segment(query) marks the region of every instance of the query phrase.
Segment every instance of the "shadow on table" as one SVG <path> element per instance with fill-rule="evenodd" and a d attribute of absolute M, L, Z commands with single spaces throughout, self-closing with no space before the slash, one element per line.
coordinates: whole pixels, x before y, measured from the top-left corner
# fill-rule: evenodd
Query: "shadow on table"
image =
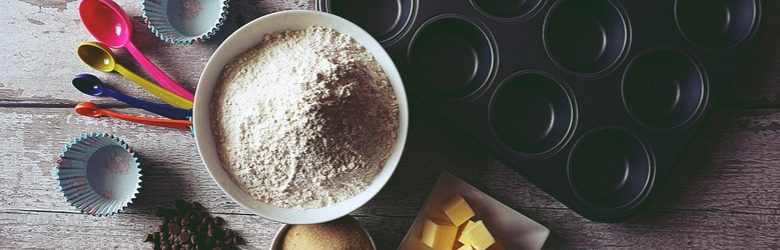
<path fill-rule="evenodd" d="M 153 159 L 144 157 L 144 155 L 137 152 L 142 165 L 142 181 L 141 188 L 138 195 L 129 208 L 129 212 L 134 213 L 154 214 L 157 208 L 162 207 L 173 207 L 175 200 L 191 196 L 193 191 L 189 185 L 185 185 L 183 177 L 164 163 L 157 162 Z"/>

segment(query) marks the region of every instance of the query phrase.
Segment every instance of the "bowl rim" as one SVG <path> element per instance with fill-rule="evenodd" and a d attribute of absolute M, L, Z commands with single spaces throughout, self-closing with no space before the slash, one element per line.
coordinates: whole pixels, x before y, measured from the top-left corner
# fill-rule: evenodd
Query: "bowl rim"
<path fill-rule="evenodd" d="M 194 135 L 199 155 L 209 174 L 225 194 L 244 208 L 267 219 L 288 224 L 304 224 L 321 223 L 342 217 L 362 206 L 375 196 L 389 180 L 399 163 L 406 142 L 409 118 L 408 102 L 400 74 L 392 59 L 379 42 L 367 32 L 355 24 L 343 18 L 324 12 L 305 10 L 287 10 L 266 15 L 249 22 L 230 35 L 212 54 L 202 72 L 195 95 L 195 105 L 193 109 L 193 119 Z M 399 124 L 396 140 L 390 155 L 373 182 L 357 195 L 327 207 L 309 209 L 279 208 L 255 199 L 236 184 L 224 169 L 218 154 L 210 120 L 210 104 L 214 89 L 218 82 L 218 78 L 226 64 L 236 56 L 259 44 L 265 35 L 284 30 L 299 30 L 311 26 L 319 26 L 332 28 L 339 32 L 350 36 L 370 52 L 385 72 L 398 102 Z"/>
<path fill-rule="evenodd" d="M 293 225 L 289 224 L 283 224 L 276 232 L 273 237 L 270 245 L 268 250 L 280 250 L 283 243 L 283 239 L 286 235 L 289 230 Z M 376 245 L 373 238 L 363 224 L 353 216 L 347 215 L 343 217 L 348 217 L 353 220 L 358 224 L 362 231 L 368 238 L 372 246 L 371 250 L 377 250 Z"/>

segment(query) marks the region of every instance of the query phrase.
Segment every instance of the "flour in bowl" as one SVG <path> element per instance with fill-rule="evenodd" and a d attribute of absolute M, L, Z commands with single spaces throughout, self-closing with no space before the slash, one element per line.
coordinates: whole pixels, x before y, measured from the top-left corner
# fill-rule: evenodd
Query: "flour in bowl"
<path fill-rule="evenodd" d="M 352 197 L 366 189 L 384 166 L 395 144 L 400 121 L 398 103 L 385 73 L 370 53 L 353 39 L 332 29 L 314 26 L 298 31 L 286 31 L 267 35 L 259 45 L 239 55 L 226 65 L 220 77 L 220 85 L 215 92 L 211 106 L 212 124 L 221 161 L 225 169 L 244 190 L 260 201 L 284 208 L 317 208 L 331 205 Z"/>

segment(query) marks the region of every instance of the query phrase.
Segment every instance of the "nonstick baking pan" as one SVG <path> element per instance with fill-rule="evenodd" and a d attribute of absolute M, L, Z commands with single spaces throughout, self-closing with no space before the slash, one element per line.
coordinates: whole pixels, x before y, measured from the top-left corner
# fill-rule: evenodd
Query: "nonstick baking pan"
<path fill-rule="evenodd" d="M 407 91 L 414 101 L 470 135 L 511 167 L 582 216 L 597 221 L 613 222 L 626 218 L 639 210 L 674 167 L 717 96 L 731 80 L 750 46 L 761 20 L 762 4 L 761 0 L 659 0 L 655 1 L 603 0 L 374 0 L 370 1 L 318 0 L 318 10 L 334 13 L 354 22 L 376 37 L 390 54 L 401 72 Z"/>

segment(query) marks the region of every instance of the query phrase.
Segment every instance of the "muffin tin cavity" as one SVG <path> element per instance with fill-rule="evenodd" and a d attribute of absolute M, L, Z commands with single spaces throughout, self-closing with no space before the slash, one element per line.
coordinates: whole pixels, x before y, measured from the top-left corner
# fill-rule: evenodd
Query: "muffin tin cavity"
<path fill-rule="evenodd" d="M 562 0 L 555 5 L 550 12 L 545 22 L 543 38 L 548 53 L 552 60 L 569 71 L 582 74 L 591 74 L 603 71 L 616 63 L 620 58 L 627 46 L 629 34 L 626 20 L 619 7 L 609 0 Z"/>
<path fill-rule="evenodd" d="M 462 97 L 473 93 L 486 83 L 492 72 L 495 64 L 495 51 L 490 38 L 484 30 L 473 21 L 465 17 L 453 15 L 445 15 L 436 17 L 425 23 L 413 38 L 410 47 L 408 56 L 413 76 L 419 82 L 429 87 L 438 94 L 444 97 Z"/>
<path fill-rule="evenodd" d="M 359 1 L 339 0 L 320 0 L 319 4 L 324 10 L 341 16 L 353 22 L 364 29 L 382 43 L 386 43 L 390 41 L 401 33 L 410 21 L 414 8 L 416 0 L 363 0 Z"/>
<path fill-rule="evenodd" d="M 569 160 L 568 174 L 570 183 L 576 194 L 589 203 L 602 208 L 617 208 L 628 205 L 643 195 L 653 176 L 654 166 L 647 148 L 634 136 L 620 129 L 614 128 L 603 128 L 586 134 L 575 146 Z"/>
<path fill-rule="evenodd" d="M 623 82 L 623 99 L 629 113 L 642 123 L 652 127 L 661 128 L 670 128 L 682 125 L 697 115 L 706 97 L 706 87 L 705 78 L 697 65 L 689 57 L 674 50 L 660 49 L 641 54 L 629 64 Z"/>
<path fill-rule="evenodd" d="M 514 74 L 500 86 L 493 98 L 490 111 L 492 126 L 496 134 L 503 143 L 515 151 L 527 154 L 539 154 L 552 150 L 555 146 L 560 145 L 571 129 L 574 116 L 574 110 L 570 96 L 562 85 L 545 74 L 533 72 Z"/>
<path fill-rule="evenodd" d="M 741 43 L 747 37 L 751 34 L 758 19 L 758 7 L 757 0 L 676 0 L 675 12 L 677 23 L 681 33 L 691 42 L 702 47 L 712 49 L 718 49 L 735 46 Z"/>
<path fill-rule="evenodd" d="M 539 0 L 472 0 L 472 3 L 475 7 L 489 16 L 504 19 L 516 18 L 524 16 L 533 11 L 543 1 Z"/>

